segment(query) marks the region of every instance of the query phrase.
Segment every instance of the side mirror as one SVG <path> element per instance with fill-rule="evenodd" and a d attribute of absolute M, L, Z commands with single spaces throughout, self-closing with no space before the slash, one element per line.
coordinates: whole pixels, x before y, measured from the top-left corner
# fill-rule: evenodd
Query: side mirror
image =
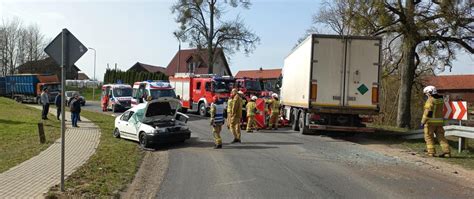
<path fill-rule="evenodd" d="M 190 117 L 180 112 L 177 112 L 175 118 L 177 121 L 181 121 L 182 122 L 187 123 L 187 122 L 189 118 Z"/>

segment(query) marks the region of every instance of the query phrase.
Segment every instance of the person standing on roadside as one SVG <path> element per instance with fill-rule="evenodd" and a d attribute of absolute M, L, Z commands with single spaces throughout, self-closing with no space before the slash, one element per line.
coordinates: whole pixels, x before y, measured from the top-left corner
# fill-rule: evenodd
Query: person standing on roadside
<path fill-rule="evenodd" d="M 230 129 L 230 115 L 233 101 L 232 97 L 229 97 L 228 102 L 227 100 L 226 121 L 227 125 L 226 123 L 228 129 Z"/>
<path fill-rule="evenodd" d="M 74 94 L 74 96 L 69 105 L 71 113 L 71 118 L 72 126 L 75 127 L 80 127 L 77 124 L 80 111 L 81 107 L 78 95 L 76 94 Z"/>
<path fill-rule="evenodd" d="M 40 96 L 40 100 L 42 105 L 43 110 L 42 111 L 42 118 L 43 120 L 47 120 L 48 119 L 47 116 L 49 112 L 49 95 L 48 88 L 44 88 L 43 91 Z"/>
<path fill-rule="evenodd" d="M 433 86 L 428 86 L 423 89 L 423 92 L 428 98 L 425 103 L 424 108 L 424 112 L 422 118 L 421 124 L 424 128 L 424 137 L 426 144 L 427 156 L 432 157 L 436 156 L 435 143 L 435 135 L 438 140 L 441 146 L 443 153 L 439 157 L 451 158 L 449 143 L 445 137 L 445 131 L 443 128 L 444 122 L 443 113 L 443 109 L 444 101 L 443 96 L 439 95 L 436 88 Z"/>
<path fill-rule="evenodd" d="M 230 119 L 231 124 L 230 125 L 230 129 L 234 136 L 234 140 L 230 143 L 241 143 L 241 136 L 240 127 L 242 115 L 242 109 L 243 105 L 242 104 L 242 100 L 239 94 L 238 93 L 237 89 L 233 89 L 231 92 L 231 98 L 233 98 L 232 106 L 229 108 L 231 108 Z"/>
<path fill-rule="evenodd" d="M 213 130 L 213 138 L 214 136 L 215 145 L 214 149 L 218 149 L 222 148 L 222 139 L 220 135 L 221 130 L 225 120 L 223 115 L 224 115 L 225 106 L 224 106 L 223 102 L 218 96 L 214 96 L 214 101 L 211 105 L 210 114 L 211 115 L 210 124 L 212 126 Z"/>
<path fill-rule="evenodd" d="M 266 101 L 266 103 L 268 103 L 270 105 L 271 115 L 269 123 L 268 128 L 270 131 L 272 128 L 273 125 L 275 127 L 272 129 L 277 130 L 278 128 L 278 121 L 280 113 L 280 105 L 279 101 L 278 94 L 274 93 L 272 95 L 272 99 Z"/>
<path fill-rule="evenodd" d="M 62 99 L 61 92 L 59 92 L 55 99 L 55 103 L 57 111 L 57 120 L 60 120 L 61 109 L 61 105 Z"/>
<path fill-rule="evenodd" d="M 250 100 L 247 104 L 246 106 L 247 118 L 247 126 L 246 131 L 249 133 L 253 132 L 253 129 L 257 129 L 258 130 L 256 126 L 256 121 L 255 116 L 257 112 L 256 105 L 257 96 L 252 96 Z"/>

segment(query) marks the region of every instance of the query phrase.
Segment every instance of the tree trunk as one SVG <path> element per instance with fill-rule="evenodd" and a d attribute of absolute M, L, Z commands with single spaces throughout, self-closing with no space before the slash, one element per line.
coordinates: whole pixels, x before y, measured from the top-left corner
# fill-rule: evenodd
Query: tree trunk
<path fill-rule="evenodd" d="M 411 123 L 411 101 L 412 87 L 416 68 L 415 64 L 416 42 L 414 37 L 410 35 L 405 35 L 403 42 L 402 50 L 403 56 L 403 64 L 401 72 L 401 85 L 398 102 L 397 126 L 403 128 L 410 128 L 411 126 L 410 121 Z"/>
<path fill-rule="evenodd" d="M 207 45 L 208 61 L 208 72 L 209 74 L 213 74 L 214 60 L 215 49 L 213 49 L 214 23 L 215 6 L 215 2 L 213 1 L 211 1 L 209 5 L 210 16 L 209 23 L 209 29 L 207 41 Z"/>

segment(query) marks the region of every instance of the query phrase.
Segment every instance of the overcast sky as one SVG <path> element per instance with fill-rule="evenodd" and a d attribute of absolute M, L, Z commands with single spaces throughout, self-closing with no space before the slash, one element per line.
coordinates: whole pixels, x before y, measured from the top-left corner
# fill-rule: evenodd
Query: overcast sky
<path fill-rule="evenodd" d="M 132 1 L 104 0 L 99 1 L 59 0 L 0 0 L 0 17 L 7 18 L 18 17 L 26 24 L 36 23 L 47 37 L 52 39 L 64 28 L 69 29 L 85 46 L 95 48 L 97 52 L 97 62 L 96 77 L 101 80 L 108 62 L 112 68 L 116 62 L 119 68 L 125 70 L 137 62 L 166 67 L 178 48 L 178 43 L 171 33 L 179 27 L 174 20 L 175 16 L 171 13 L 170 8 L 174 1 L 170 0 L 156 0 L 152 1 L 136 0 Z M 254 32 L 262 39 L 253 54 L 247 56 L 240 52 L 228 56 L 230 66 L 233 73 L 243 69 L 274 68 L 282 68 L 284 58 L 294 45 L 297 40 L 311 24 L 311 15 L 318 11 L 320 4 L 320 0 L 253 0 L 251 9 L 232 9 L 226 14 L 231 18 L 239 15 Z M 462 53 L 454 63 L 453 71 L 443 74 L 474 74 L 474 56 Z M 88 51 L 76 64 L 79 68 L 91 77 L 93 76 L 93 51 Z M 184 43 L 183 48 L 188 47 Z"/>

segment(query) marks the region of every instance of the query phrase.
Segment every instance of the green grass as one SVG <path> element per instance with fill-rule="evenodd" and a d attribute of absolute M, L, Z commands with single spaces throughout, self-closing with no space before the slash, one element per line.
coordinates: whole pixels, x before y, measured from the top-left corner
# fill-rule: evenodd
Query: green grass
<path fill-rule="evenodd" d="M 384 144 L 392 144 L 401 148 L 408 149 L 415 152 L 419 154 L 424 154 L 426 147 L 424 139 L 409 140 L 401 138 L 402 133 L 407 133 L 407 129 L 393 128 L 382 126 L 373 126 L 378 128 L 380 131 L 370 136 L 370 138 L 381 142 Z M 445 161 L 449 163 L 460 165 L 465 168 L 470 169 L 474 169 L 474 141 L 471 139 L 466 139 L 468 143 L 468 147 L 460 153 L 457 152 L 457 147 L 458 145 L 457 138 L 453 137 L 447 137 L 450 145 L 452 158 L 436 158 L 442 161 Z M 436 150 L 438 154 L 442 152 L 440 145 L 436 140 Z"/>
<path fill-rule="evenodd" d="M 89 159 L 87 163 L 82 166 L 70 176 L 66 179 L 65 186 L 66 192 L 62 193 L 58 192 L 58 187 L 53 187 L 48 194 L 48 197 L 53 198 L 57 197 L 64 198 L 75 197 L 98 198 L 105 198 L 116 197 L 119 190 L 122 190 L 127 184 L 133 180 L 134 176 L 138 169 L 144 154 L 137 143 L 121 139 L 117 139 L 112 136 L 112 132 L 114 127 L 114 117 L 84 110 L 81 113 L 82 116 L 90 120 L 100 127 L 101 133 L 100 142 L 95 154 Z"/>
<path fill-rule="evenodd" d="M 471 140 L 467 140 L 472 144 L 468 148 L 464 150 L 460 153 L 457 152 L 457 148 L 458 142 L 453 140 L 449 139 L 450 149 L 451 147 L 451 153 L 452 157 L 450 158 L 437 158 L 439 159 L 446 162 L 454 164 L 460 165 L 465 168 L 470 169 L 474 169 L 474 146 L 472 146 L 474 142 Z M 423 154 L 426 147 L 423 139 L 420 139 L 416 140 L 405 140 L 398 144 L 402 147 L 407 148 L 413 151 L 415 151 L 421 154 Z M 442 151 L 440 146 L 438 142 L 436 145 L 436 151 L 437 153 L 441 153 Z"/>
<path fill-rule="evenodd" d="M 86 100 L 86 104 L 88 100 L 89 101 L 100 101 L 101 92 L 101 88 L 95 88 L 95 94 L 94 98 L 92 97 L 93 91 L 93 89 L 91 88 L 82 88 L 72 87 L 68 87 L 67 86 L 66 91 L 79 91 L 80 95 L 82 95 Z"/>
<path fill-rule="evenodd" d="M 56 117 L 50 114 L 49 116 L 50 120 L 44 120 L 44 127 L 46 138 L 46 143 L 42 144 L 39 143 L 38 128 L 37 123 L 41 121 L 41 110 L 29 107 L 23 104 L 18 103 L 10 99 L 0 97 L 0 173 L 1 173 L 37 155 L 42 151 L 49 147 L 54 141 L 60 137 L 60 124 Z"/>

